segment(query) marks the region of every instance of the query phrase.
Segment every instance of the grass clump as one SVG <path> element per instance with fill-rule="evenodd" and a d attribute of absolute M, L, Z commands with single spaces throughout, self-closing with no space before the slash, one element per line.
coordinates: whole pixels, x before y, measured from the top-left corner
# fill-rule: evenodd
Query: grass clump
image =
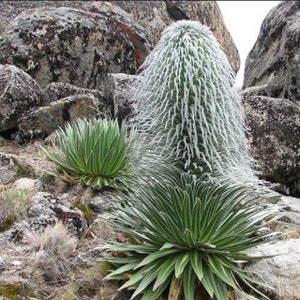
<path fill-rule="evenodd" d="M 34 297 L 35 295 L 34 291 L 32 289 L 25 285 L 20 283 L 11 283 L 13 284 L 8 284 L 4 286 L 0 287 L 0 296 L 5 297 L 5 299 L 14 300 L 28 299 L 28 297 Z"/>
<path fill-rule="evenodd" d="M 1 208 L 0 217 L 0 231 L 4 231 L 10 228 L 16 221 L 28 218 L 27 217 L 27 214 L 29 207 L 32 194 L 26 189 L 22 189 L 10 188 L 12 189 L 7 189 L 0 192 L 0 204 Z"/>
<path fill-rule="evenodd" d="M 32 248 L 33 253 L 32 257 L 34 264 L 41 274 L 45 281 L 51 284 L 62 284 L 68 282 L 74 270 L 72 260 L 71 258 L 78 242 L 76 238 L 70 235 L 66 226 L 59 222 L 53 226 L 49 226 L 42 232 L 35 232 L 27 235 L 27 239 Z"/>
<path fill-rule="evenodd" d="M 120 128 L 117 121 L 92 119 L 92 120 L 79 119 L 74 123 L 68 123 L 65 128 L 57 130 L 57 136 L 58 143 L 51 148 L 42 148 L 47 157 L 57 165 L 56 175 L 71 183 L 79 183 L 84 186 L 90 186 L 99 189 L 105 186 L 121 189 L 126 188 L 129 184 L 129 178 L 131 174 L 131 170 L 130 166 L 131 144 L 127 136 L 127 130 L 124 123 Z"/>

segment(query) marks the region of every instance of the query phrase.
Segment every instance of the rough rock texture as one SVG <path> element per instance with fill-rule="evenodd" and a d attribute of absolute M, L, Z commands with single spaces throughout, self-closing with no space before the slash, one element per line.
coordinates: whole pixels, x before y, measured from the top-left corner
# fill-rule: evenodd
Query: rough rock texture
<path fill-rule="evenodd" d="M 265 255 L 279 255 L 271 258 L 259 261 L 247 267 L 247 270 L 255 272 L 261 281 L 273 287 L 274 289 L 273 293 L 270 295 L 271 299 L 300 299 L 300 291 L 299 287 L 300 283 L 300 239 L 292 239 L 290 240 L 278 241 L 267 246 L 261 251 L 258 252 Z"/>
<path fill-rule="evenodd" d="M 115 74 L 109 74 L 105 82 L 104 92 L 106 99 L 110 99 L 113 103 L 114 111 L 114 118 L 117 118 L 120 122 L 128 117 L 132 111 L 132 104 L 134 92 L 134 84 L 136 80 L 137 76 L 119 73 Z"/>
<path fill-rule="evenodd" d="M 38 137 L 45 137 L 47 136 L 60 127 L 64 126 L 65 122 L 71 122 L 79 118 L 85 118 L 89 119 L 95 117 L 97 114 L 96 100 L 92 94 L 82 95 L 79 94 L 67 97 L 57 101 L 53 102 L 48 106 L 41 107 L 24 117 L 18 120 L 19 135 L 20 139 L 30 139 Z M 111 111 L 106 107 L 107 111 L 101 111 L 101 116 L 111 118 Z"/>
<path fill-rule="evenodd" d="M 107 18 L 116 25 L 119 30 L 127 37 L 132 44 L 134 49 L 134 54 L 136 61 L 137 67 L 141 66 L 145 58 L 151 51 L 150 46 L 146 38 L 147 32 L 146 30 L 131 18 L 129 14 L 127 13 L 117 5 L 113 5 L 112 3 L 103 1 L 97 2 L 87 2 L 85 8 L 87 11 L 102 15 Z"/>
<path fill-rule="evenodd" d="M 291 189 L 296 181 L 300 179 L 300 107 L 291 101 L 284 99 L 277 99 L 260 96 L 250 96 L 244 95 L 244 103 L 246 124 L 249 130 L 249 139 L 251 146 L 253 156 L 258 162 L 263 178 L 274 182 L 283 183 L 290 186 Z M 289 191 L 294 194 L 300 191 Z"/>
<path fill-rule="evenodd" d="M 282 1 L 279 5 L 271 10 L 263 22 L 261 28 L 258 38 L 253 48 L 249 54 L 246 61 L 244 82 L 243 88 L 258 86 L 258 95 L 264 95 L 276 98 L 285 98 L 294 101 L 300 101 L 300 9 L 300 1 Z"/>
<path fill-rule="evenodd" d="M 0 34 L 5 30 L 6 24 L 5 26 L 5 22 L 0 16 Z"/>
<path fill-rule="evenodd" d="M 108 74 L 106 78 L 102 82 L 98 90 L 91 90 L 78 87 L 67 83 L 55 82 L 48 85 L 43 91 L 46 98 L 44 102 L 50 103 L 69 96 L 78 94 L 85 95 L 89 94 L 94 96 L 96 100 L 95 104 L 97 112 L 105 112 L 107 117 L 117 118 L 120 121 L 124 119 L 130 114 L 131 110 L 132 97 L 134 92 L 134 83 L 136 79 L 136 75 L 132 75 L 121 73 L 114 74 Z"/>
<path fill-rule="evenodd" d="M 229 32 L 225 26 L 223 17 L 216 1 L 110 1 L 119 6 L 132 15 L 133 18 L 146 28 L 148 33 L 147 38 L 153 46 L 159 41 L 161 32 L 166 26 L 175 21 L 184 19 L 197 20 L 206 25 L 212 30 L 227 56 L 232 67 L 235 72 L 239 71 L 240 63 L 238 51 Z"/>
<path fill-rule="evenodd" d="M 27 178 L 23 177 L 25 178 L 20 178 L 15 181 L 12 186 L 13 188 L 20 189 L 25 189 L 31 192 L 36 192 L 42 188 L 42 184 L 40 180 L 38 179 Z"/>
<path fill-rule="evenodd" d="M 145 32 L 141 27 L 147 29 L 146 37 L 150 42 L 153 47 L 158 40 L 163 29 L 172 22 L 181 19 L 187 19 L 198 20 L 212 29 L 227 55 L 234 71 L 238 71 L 240 64 L 239 54 L 235 45 L 224 23 L 224 21 L 216 1 L 134 1 L 111 1 L 109 2 L 99 1 L 0 1 L 0 9 L 3 19 L 6 24 L 20 13 L 29 9 L 48 6 L 49 7 L 70 7 L 89 11 L 102 14 L 110 17 L 128 37 L 134 46 L 137 59 L 143 56 L 149 45 L 142 39 Z M 124 12 L 125 10 L 133 19 L 129 20 Z M 141 26 L 139 27 L 133 20 L 134 18 Z M 121 7 L 124 11 L 118 8 Z"/>
<path fill-rule="evenodd" d="M 132 74 L 136 73 L 137 64 L 133 45 L 117 24 L 110 19 L 102 15 L 75 9 L 61 7 L 59 8 L 38 9 L 32 12 L 22 13 L 10 23 L 0 37 L 0 64 L 8 63 L 13 64 L 21 68 L 33 77 L 44 89 L 49 83 L 60 81 L 91 89 L 97 88 L 98 81 L 102 80 L 108 72 L 114 73 L 121 72 Z"/>
<path fill-rule="evenodd" d="M 107 109 L 109 106 L 112 110 L 113 109 L 112 104 L 110 100 L 106 98 L 102 90 L 88 89 L 78 87 L 74 85 L 72 85 L 68 83 L 58 82 L 51 82 L 43 91 L 45 97 L 44 101 L 44 105 L 48 105 L 51 103 L 61 99 L 64 98 L 71 96 L 80 94 L 81 95 L 89 95 L 87 94 L 93 95 L 96 100 L 96 103 L 100 111 L 102 107 Z"/>
<path fill-rule="evenodd" d="M 53 225 L 60 221 L 68 226 L 68 227 L 73 234 L 80 237 L 84 233 L 87 228 L 87 223 L 83 216 L 82 212 L 77 208 L 72 206 L 69 202 L 64 200 L 62 195 L 58 196 L 45 192 L 41 192 L 32 197 L 33 202 L 28 213 L 30 228 L 36 231 L 41 231 L 49 225 Z"/>
<path fill-rule="evenodd" d="M 0 65 L 0 132 L 6 131 L 17 127 L 17 119 L 24 115 L 27 111 L 37 106 L 41 105 L 42 99 L 42 92 L 38 84 L 28 74 L 17 67 L 10 65 Z"/>
<path fill-rule="evenodd" d="M 0 185 L 3 185 L 8 183 L 16 177 L 18 169 L 18 167 L 15 161 L 11 155 L 3 153 L 0 152 Z"/>
<path fill-rule="evenodd" d="M 283 207 L 282 216 L 281 220 L 288 223 L 296 225 L 298 228 L 298 232 L 300 232 L 300 199 L 295 197 L 283 196 L 281 195 L 278 202 L 277 203 Z"/>

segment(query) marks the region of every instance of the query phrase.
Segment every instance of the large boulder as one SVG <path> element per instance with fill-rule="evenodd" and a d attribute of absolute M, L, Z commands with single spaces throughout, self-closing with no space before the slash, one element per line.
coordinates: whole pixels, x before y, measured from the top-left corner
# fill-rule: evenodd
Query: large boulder
<path fill-rule="evenodd" d="M 249 54 L 246 61 L 243 88 L 255 86 L 257 95 L 263 95 L 276 98 L 285 98 L 294 101 L 300 101 L 300 69 L 299 65 L 300 61 L 300 1 L 282 1 L 278 6 L 272 9 L 263 21 L 257 41 Z"/>
<path fill-rule="evenodd" d="M 120 27 L 118 23 L 108 16 L 76 9 L 62 7 L 58 8 L 41 8 L 28 13 L 24 12 L 7 25 L 5 30 L 0 37 L 0 64 L 14 64 L 28 73 L 44 88 L 50 83 L 59 81 L 76 85 L 84 88 L 95 89 L 107 73 L 121 73 L 135 74 L 138 68 L 134 45 Z"/>
<path fill-rule="evenodd" d="M 153 46 L 157 43 L 160 38 L 162 30 L 173 22 L 179 20 L 185 19 L 196 20 L 209 27 L 215 35 L 218 41 L 224 50 L 234 71 L 237 72 L 240 66 L 240 60 L 238 52 L 232 38 L 225 25 L 223 17 L 216 1 L 111 1 L 111 3 L 118 5 L 127 12 L 141 25 L 146 28 L 148 33 L 147 38 Z"/>
<path fill-rule="evenodd" d="M 17 127 L 17 120 L 22 116 L 28 111 L 42 104 L 42 92 L 39 86 L 34 79 L 30 77 L 27 73 L 16 67 L 12 65 L 0 65 L 0 132 L 2 132 L 14 129 Z"/>
<path fill-rule="evenodd" d="M 230 34 L 226 27 L 221 13 L 216 1 L 111 1 L 107 2 L 103 1 L 15 1 L 13 4 L 8 1 L 0 1 L 0 8 L 4 20 L 7 24 L 22 12 L 31 9 L 42 7 L 71 7 L 99 14 L 108 17 L 112 23 L 115 23 L 123 33 L 130 40 L 134 47 L 135 55 L 139 65 L 142 61 L 148 49 L 148 44 L 144 39 L 144 34 L 152 46 L 156 44 L 163 29 L 172 22 L 183 19 L 198 20 L 211 28 L 228 57 L 231 65 L 236 73 L 240 66 L 239 54 Z"/>
<path fill-rule="evenodd" d="M 253 156 L 257 161 L 263 178 L 273 182 L 282 183 L 290 187 L 290 194 L 299 195 L 300 191 L 295 185 L 300 179 L 300 108 L 297 104 L 285 99 L 278 99 L 261 96 L 253 96 L 244 94 L 243 104 L 244 104 L 246 124 L 249 130 L 249 139 L 251 146 Z"/>

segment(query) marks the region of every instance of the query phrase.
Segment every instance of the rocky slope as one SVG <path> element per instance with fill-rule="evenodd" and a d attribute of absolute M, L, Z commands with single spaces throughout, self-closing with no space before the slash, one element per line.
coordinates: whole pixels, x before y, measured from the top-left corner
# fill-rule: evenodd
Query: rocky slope
<path fill-rule="evenodd" d="M 129 295 L 117 291 L 116 284 L 103 281 L 105 266 L 98 259 L 105 254 L 100 248 L 104 240 L 118 238 L 104 222 L 106 210 L 111 207 L 111 195 L 107 192 L 96 192 L 67 184 L 47 173 L 53 166 L 41 153 L 41 147 L 47 145 L 56 128 L 79 117 L 103 117 L 125 119 L 131 110 L 132 92 L 139 67 L 158 39 L 163 28 L 173 21 L 181 19 L 196 19 L 211 27 L 227 54 L 234 70 L 239 68 L 238 54 L 215 1 L 113 1 L 109 2 L 77 1 L 1 1 L 0 7 L 0 121 L 0 295 L 7 299 L 120 299 L 129 299 Z M 249 266 L 273 287 L 275 291 L 267 290 L 272 299 L 299 299 L 300 261 L 292 255 L 299 245 L 300 227 L 300 212 L 299 199 L 289 195 L 299 196 L 299 131 L 300 126 L 298 98 L 292 76 L 299 48 L 289 44 L 290 37 L 299 38 L 299 7 L 296 1 L 286 1 L 270 12 L 265 21 L 257 43 L 249 57 L 244 87 L 251 87 L 243 91 L 246 122 L 253 154 L 258 162 L 262 178 L 274 181 L 271 187 L 289 196 L 278 194 L 271 199 L 271 205 L 282 204 L 282 213 L 271 227 L 282 232 L 284 239 L 275 242 L 270 248 L 276 252 L 286 248 L 286 254 L 261 265 Z M 252 80 L 251 74 L 258 74 L 260 65 L 272 53 L 272 61 L 287 59 L 285 64 L 291 68 L 266 67 L 266 79 Z M 287 94 L 262 94 L 261 84 L 270 88 L 284 83 L 283 89 Z M 269 52 L 265 49 L 275 49 L 279 51 Z M 269 98 L 283 96 L 289 99 Z M 282 55 L 289 45 L 288 54 Z M 253 75 L 263 79 L 265 75 Z M 272 28 L 281 28 L 273 33 Z M 278 81 L 272 81 L 278 75 Z"/>

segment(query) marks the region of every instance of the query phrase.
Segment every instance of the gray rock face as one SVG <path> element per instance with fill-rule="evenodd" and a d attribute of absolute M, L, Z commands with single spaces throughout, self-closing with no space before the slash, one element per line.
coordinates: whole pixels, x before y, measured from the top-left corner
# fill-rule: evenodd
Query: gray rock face
<path fill-rule="evenodd" d="M 277 98 L 285 98 L 294 101 L 300 101 L 300 40 L 299 36 L 300 28 L 300 1 L 282 1 L 279 5 L 271 10 L 263 22 L 261 28 L 258 38 L 253 48 L 247 57 L 245 69 L 245 76 L 243 86 L 245 88 L 256 86 L 258 87 L 257 94 Z"/>
<path fill-rule="evenodd" d="M 44 88 L 51 82 L 61 82 L 70 83 L 81 87 L 93 89 L 97 88 L 97 83 L 103 79 L 108 72 L 115 73 L 121 72 L 134 74 L 137 69 L 134 46 L 116 23 L 106 16 L 75 9 L 62 7 L 58 8 L 38 9 L 30 13 L 22 13 L 10 23 L 0 37 L 0 64 L 10 63 L 18 66 L 29 74 Z"/>
<path fill-rule="evenodd" d="M 82 88 L 72 85 L 68 83 L 58 82 L 51 82 L 43 91 L 45 97 L 44 101 L 44 105 L 48 105 L 53 102 L 57 101 L 70 96 L 79 95 L 93 95 L 96 101 L 95 105 L 99 106 L 99 110 L 101 110 L 102 106 L 106 107 L 106 109 L 109 108 L 113 111 L 113 106 L 110 100 L 105 97 L 104 93 L 101 88 L 101 90 L 94 90 Z"/>
<path fill-rule="evenodd" d="M 288 185 L 300 179 L 300 107 L 291 101 L 284 99 L 277 99 L 260 96 L 250 96 L 244 95 L 244 103 L 246 124 L 249 129 L 249 139 L 251 146 L 253 156 L 258 162 L 263 178 L 274 182 L 283 183 Z"/>
<path fill-rule="evenodd" d="M 72 206 L 68 201 L 64 201 L 63 197 L 59 197 L 51 194 L 43 192 L 40 192 L 32 198 L 33 203 L 28 213 L 30 228 L 36 231 L 42 231 L 49 225 L 53 225 L 60 221 L 68 226 L 71 232 L 76 236 L 81 236 L 87 228 L 87 223 L 83 216 L 82 212 L 78 209 Z"/>
<path fill-rule="evenodd" d="M 8 23 L 20 13 L 30 9 L 41 7 L 70 7 L 88 11 L 104 15 L 110 17 L 112 22 L 116 23 L 122 31 L 130 40 L 134 47 L 138 65 L 143 61 L 144 56 L 147 55 L 149 45 L 144 39 L 145 36 L 152 46 L 156 44 L 163 29 L 172 22 L 182 19 L 187 19 L 198 20 L 202 23 L 210 27 L 218 39 L 229 59 L 232 68 L 237 72 L 239 68 L 240 64 L 239 54 L 231 36 L 225 26 L 224 21 L 216 1 L 111 1 L 107 2 L 101 1 L 15 1 L 13 4 L 7 1 L 1 1 L 0 6 L 4 22 Z"/>
<path fill-rule="evenodd" d="M 13 158 L 11 155 L 9 155 L 0 152 L 0 185 L 3 185 L 8 183 L 16 177 L 18 169 L 18 167 Z"/>
<path fill-rule="evenodd" d="M 33 108 L 41 105 L 42 99 L 42 92 L 38 84 L 28 74 L 17 67 L 10 65 L 0 65 L 0 132 L 12 129 L 17 127 L 17 120 L 22 116 L 28 111 Z"/>
<path fill-rule="evenodd" d="M 269 291 L 271 299 L 300 299 L 300 291 L 299 287 L 300 281 L 300 239 L 292 239 L 288 240 L 278 241 L 269 245 L 259 252 L 260 254 L 269 255 L 278 255 L 271 258 L 261 260 L 251 265 L 246 268 L 248 271 L 255 272 L 260 280 L 274 288 L 273 292 Z"/>
<path fill-rule="evenodd" d="M 232 67 L 235 72 L 239 71 L 240 64 L 240 60 L 238 52 L 233 40 L 224 23 L 223 17 L 216 1 L 111 1 L 111 3 L 118 5 L 127 12 L 141 25 L 148 31 L 147 38 L 153 47 L 157 43 L 160 38 L 162 30 L 173 22 L 178 20 L 187 19 L 200 21 L 203 24 L 208 26 L 212 30 L 227 56 Z"/>
<path fill-rule="evenodd" d="M 95 117 L 97 114 L 97 109 L 96 100 L 92 94 L 82 95 L 78 95 L 70 96 L 57 101 L 53 102 L 48 106 L 41 107 L 24 117 L 18 120 L 19 136 L 23 139 L 30 139 L 38 137 L 45 137 L 49 135 L 59 127 L 63 127 L 65 123 L 74 121 L 78 118 L 85 118 L 89 119 Z M 103 117 L 111 118 L 111 114 L 110 110 L 106 108 L 109 111 L 102 110 Z"/>
<path fill-rule="evenodd" d="M 109 74 L 105 83 L 104 93 L 107 99 L 111 99 L 113 103 L 114 111 L 114 118 L 117 118 L 120 122 L 128 117 L 132 111 L 132 107 L 134 90 L 134 84 L 136 80 L 137 76 L 119 73 L 115 74 Z"/>

